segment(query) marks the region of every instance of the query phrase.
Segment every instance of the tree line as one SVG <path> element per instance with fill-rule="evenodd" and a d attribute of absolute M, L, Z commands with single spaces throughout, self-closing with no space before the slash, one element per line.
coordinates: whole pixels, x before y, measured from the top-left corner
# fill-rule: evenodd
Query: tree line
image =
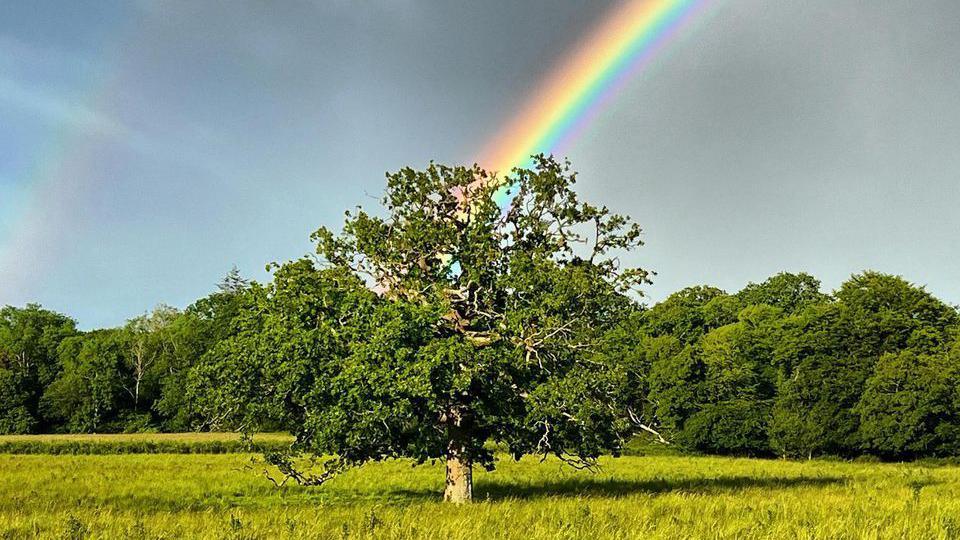
<path fill-rule="evenodd" d="M 960 455 L 960 327 L 957 310 L 900 277 L 867 271 L 852 277 L 830 295 L 820 292 L 820 282 L 808 274 L 780 274 L 731 295 L 714 287 L 692 287 L 676 293 L 648 310 L 641 310 L 618 330 L 623 353 L 643 376 L 646 412 L 681 446 L 709 453 L 799 457 L 872 455 L 888 459 Z"/>
<path fill-rule="evenodd" d="M 569 166 L 540 156 L 535 169 L 516 172 L 513 204 L 505 213 L 475 179 L 488 173 L 479 169 L 433 165 L 425 171 L 405 170 L 389 175 L 384 218 L 361 211 L 349 214 L 342 232 L 316 231 L 317 255 L 274 266 L 271 283 L 245 281 L 233 270 L 213 293 L 181 311 L 164 305 L 117 328 L 80 332 L 71 318 L 33 305 L 0 309 L 0 433 L 99 432 L 283 429 L 296 434 L 298 451 L 340 455 L 328 472 L 365 461 L 403 455 L 423 461 L 446 455 L 449 475 L 468 474 L 473 463 L 492 467 L 484 442 L 494 438 L 514 454 L 541 453 L 582 459 L 621 449 L 624 436 L 638 433 L 693 451 L 718 454 L 797 457 L 874 455 L 888 460 L 960 455 L 960 318 L 958 310 L 900 277 L 870 271 L 855 275 L 829 295 L 812 275 L 782 273 L 732 294 L 711 286 L 690 287 L 648 308 L 629 292 L 648 280 L 644 270 L 620 267 L 615 253 L 640 246 L 640 230 L 627 218 L 577 200 Z M 274 463 L 299 481 L 320 483 L 326 477 L 305 477 L 286 456 L 274 456 Z"/>
<path fill-rule="evenodd" d="M 205 429 L 202 412 L 194 409 L 188 399 L 189 377 L 216 343 L 229 337 L 245 296 L 249 294 L 252 283 L 243 279 L 234 268 L 220 284 L 217 291 L 182 310 L 163 305 L 130 320 L 122 327 L 80 332 L 73 319 L 33 304 L 20 308 L 9 306 L 0 309 L 0 434 L 57 433 L 101 433 L 167 431 L 172 432 Z"/>

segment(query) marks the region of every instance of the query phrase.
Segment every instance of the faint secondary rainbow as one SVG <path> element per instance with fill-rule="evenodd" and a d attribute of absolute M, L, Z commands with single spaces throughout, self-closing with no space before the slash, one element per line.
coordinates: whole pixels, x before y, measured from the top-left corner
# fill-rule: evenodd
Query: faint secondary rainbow
<path fill-rule="evenodd" d="M 478 161 L 483 167 L 499 172 L 502 178 L 517 167 L 524 168 L 531 165 L 531 155 L 542 153 L 557 154 L 563 150 L 622 88 L 625 83 L 641 72 L 686 23 L 695 17 L 710 0 L 626 0 L 622 5 L 614 9 L 582 40 L 568 60 L 564 61 L 533 93 L 519 115 L 494 137 Z M 494 196 L 502 208 L 509 198 L 509 185 L 503 185 Z"/>
<path fill-rule="evenodd" d="M 80 81 L 77 106 L 54 107 L 48 114 L 56 120 L 45 142 L 23 168 L 15 173 L 17 191 L 13 200 L 0 200 L 0 254 L 0 296 L 6 302 L 16 304 L 28 301 L 23 296 L 41 283 L 42 274 L 64 266 L 59 258 L 67 245 L 64 238 L 75 225 L 71 222 L 83 212 L 78 200 L 101 187 L 94 178 L 102 175 L 89 174 L 110 157 L 102 154 L 98 141 L 105 135 L 121 135 L 124 128 L 96 116 L 96 111 L 109 111 L 117 90 L 127 87 L 126 73 L 118 69 L 130 44 L 137 38 L 143 14 L 137 12 L 125 18 L 120 18 L 102 42 L 92 69 L 84 70 L 88 78 Z M 27 104 L 26 111 L 44 113 L 44 107 Z"/>

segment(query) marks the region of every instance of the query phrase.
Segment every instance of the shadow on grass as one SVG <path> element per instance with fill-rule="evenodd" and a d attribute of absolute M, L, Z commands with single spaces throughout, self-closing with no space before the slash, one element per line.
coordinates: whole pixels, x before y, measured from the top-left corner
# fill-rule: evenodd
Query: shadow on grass
<path fill-rule="evenodd" d="M 555 497 L 594 497 L 617 498 L 640 494 L 652 495 L 674 493 L 712 494 L 737 492 L 751 489 L 774 490 L 809 487 L 819 487 L 844 484 L 846 479 L 838 477 L 775 477 L 761 478 L 745 476 L 680 479 L 673 480 L 661 479 L 632 481 L 619 479 L 577 478 L 550 480 L 536 483 L 482 482 L 474 487 L 474 499 L 495 501 L 513 499 L 525 500 Z M 415 490 L 400 490 L 389 493 L 391 497 L 403 497 L 413 499 L 437 499 L 438 493 Z"/>
<path fill-rule="evenodd" d="M 567 478 L 528 483 L 504 481 L 482 481 L 475 485 L 474 496 L 476 501 L 534 500 L 546 498 L 572 498 L 583 497 L 618 498 L 641 494 L 653 495 L 674 493 L 705 494 L 733 493 L 750 489 L 773 490 L 845 484 L 846 479 L 837 477 L 768 477 L 731 476 L 714 478 L 632 480 L 601 478 Z M 50 503 L 55 507 L 69 508 L 102 507 L 177 512 L 223 511 L 239 507 L 278 507 L 311 505 L 321 503 L 352 504 L 364 501 L 403 504 L 440 501 L 443 495 L 432 489 L 409 489 L 357 491 L 329 491 L 298 488 L 278 491 L 271 490 L 256 490 L 252 493 L 225 493 L 194 498 L 188 497 L 179 499 L 149 494 L 70 498 Z M 19 506 L 23 501 L 0 501 L 0 510 L 10 510 L 9 506 Z M 936 482 L 914 482 L 915 498 L 921 489 Z"/>

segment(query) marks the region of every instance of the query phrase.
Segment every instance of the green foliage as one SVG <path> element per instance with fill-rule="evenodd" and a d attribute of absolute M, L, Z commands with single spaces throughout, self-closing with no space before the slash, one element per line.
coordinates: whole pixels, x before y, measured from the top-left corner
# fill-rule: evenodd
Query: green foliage
<path fill-rule="evenodd" d="M 766 305 L 744 307 L 739 313 L 737 322 L 711 330 L 672 358 L 665 358 L 653 367 L 650 399 L 659 405 L 659 413 L 664 426 L 681 445 L 702 452 L 761 455 L 769 452 L 767 432 L 770 403 L 775 394 L 778 375 L 775 363 L 775 350 L 779 339 L 782 310 Z"/>
<path fill-rule="evenodd" d="M 771 421 L 771 445 L 777 453 L 784 456 L 808 458 L 817 455 L 829 455 L 850 456 L 858 454 L 861 450 L 858 438 L 859 416 L 854 410 L 859 400 L 873 364 L 871 359 L 839 358 L 817 354 L 803 359 L 788 379 L 783 382 L 777 396 Z"/>
<path fill-rule="evenodd" d="M 788 273 L 780 273 L 759 284 L 750 283 L 735 296 L 743 306 L 758 305 L 767 305 L 781 309 L 784 313 L 791 314 L 798 313 L 809 307 L 828 302 L 830 298 L 821 292 L 821 282 L 807 273 L 794 274 Z"/>
<path fill-rule="evenodd" d="M 941 302 L 921 287 L 917 287 L 899 277 L 872 272 L 852 276 L 836 293 L 837 300 L 846 308 L 843 315 L 851 320 L 846 343 L 854 356 L 877 356 L 914 347 L 917 353 L 932 353 L 945 350 L 958 323 L 957 310 Z"/>
<path fill-rule="evenodd" d="M 116 419 L 125 399 L 123 383 L 124 375 L 125 354 L 129 344 L 123 330 L 102 330 L 66 339 L 60 349 L 62 372 L 48 388 L 43 398 L 46 411 L 53 417 L 63 421 L 68 431 L 86 433 L 110 428 L 110 423 Z"/>
<path fill-rule="evenodd" d="M 26 433 L 49 428 L 50 424 L 42 415 L 39 407 L 40 399 L 45 389 L 56 377 L 59 371 L 57 349 L 62 341 L 76 333 L 75 323 L 67 317 L 32 304 L 20 309 L 8 306 L 0 309 L 0 433 Z"/>
<path fill-rule="evenodd" d="M 654 336 L 671 335 L 688 344 L 694 343 L 710 330 L 732 322 L 736 312 L 735 306 L 724 300 L 729 298 L 725 292 L 717 288 L 705 286 L 687 288 L 671 295 L 664 301 L 656 305 L 645 313 L 645 320 L 649 333 Z"/>
<path fill-rule="evenodd" d="M 651 398 L 653 385 L 663 388 L 665 381 L 659 378 L 668 374 L 662 363 L 678 355 L 683 348 L 682 342 L 670 335 L 651 337 L 644 332 L 643 312 L 638 310 L 624 317 L 622 321 L 605 335 L 598 352 L 610 362 L 616 363 L 620 367 L 614 371 L 621 378 L 612 385 L 620 390 L 616 401 L 629 404 L 628 408 L 635 422 L 643 423 L 654 432 L 662 427 L 663 413 L 668 410 L 659 411 L 659 403 Z M 661 370 L 655 376 L 653 371 L 655 365 Z"/>
<path fill-rule="evenodd" d="M 160 396 L 152 408 L 160 416 L 163 427 L 170 431 L 183 431 L 205 425 L 209 419 L 200 404 L 194 399 L 190 384 L 194 369 L 204 355 L 209 353 L 220 343 L 238 332 L 239 321 L 247 316 L 253 304 L 252 296 L 259 285 L 242 278 L 235 267 L 227 275 L 218 286 L 217 292 L 199 300 L 165 324 L 157 338 L 161 344 L 162 353 L 159 358 L 157 368 L 163 374 L 160 384 Z M 267 425 L 270 419 L 262 419 L 262 424 Z"/>
<path fill-rule="evenodd" d="M 684 428 L 677 437 L 678 442 L 688 447 L 702 452 L 738 455 L 764 455 L 768 453 L 767 425 L 770 417 L 770 407 L 768 402 L 751 399 L 731 399 L 703 405 L 684 423 Z"/>
<path fill-rule="evenodd" d="M 217 341 L 210 329 L 211 324 L 201 316 L 188 309 L 171 320 L 156 339 L 160 342 L 160 353 L 155 366 L 158 379 L 158 387 L 156 399 L 150 409 L 157 415 L 160 426 L 169 431 L 184 431 L 192 429 L 199 413 L 188 399 L 187 381 L 191 370 Z"/>
<path fill-rule="evenodd" d="M 655 414 L 666 429 L 675 432 L 682 430 L 683 422 L 697 409 L 697 388 L 703 377 L 704 368 L 698 350 L 688 345 L 676 353 L 659 357 L 652 363 L 650 377 L 650 399 L 655 405 Z"/>
<path fill-rule="evenodd" d="M 926 455 L 941 456 L 956 455 L 960 450 L 960 364 L 946 354 L 928 355 L 907 351 L 897 353 L 888 353 L 881 358 L 872 375 L 867 381 L 863 395 L 857 409 L 861 417 L 860 435 L 866 449 L 888 457 L 911 458 Z"/>
<path fill-rule="evenodd" d="M 955 338 L 958 325 L 957 311 L 899 277 L 867 272 L 845 282 L 833 298 L 819 292 L 819 282 L 805 274 L 780 274 L 758 285 L 751 284 L 732 297 L 710 287 L 691 288 L 674 295 L 644 314 L 644 333 L 686 340 L 690 345 L 650 364 L 648 402 L 653 404 L 657 422 L 682 446 L 703 452 L 758 455 L 773 451 L 784 456 L 857 455 L 868 451 L 891 459 L 955 453 L 958 421 L 955 412 L 954 375 L 960 363 L 944 351 Z"/>
<path fill-rule="evenodd" d="M 0 418 L 0 434 L 21 434 L 35 432 L 38 422 L 36 415 L 31 410 L 32 397 L 29 390 L 33 384 L 20 370 L 0 369 L 0 410 L 2 414 Z"/>

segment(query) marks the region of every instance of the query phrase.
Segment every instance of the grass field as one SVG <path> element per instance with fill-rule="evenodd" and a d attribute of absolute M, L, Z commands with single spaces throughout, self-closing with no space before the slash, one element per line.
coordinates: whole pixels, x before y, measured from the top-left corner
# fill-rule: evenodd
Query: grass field
<path fill-rule="evenodd" d="M 443 482 L 441 464 L 413 467 L 399 460 L 354 470 L 321 488 L 286 487 L 279 490 L 260 475 L 261 468 L 249 468 L 251 455 L 146 454 L 142 455 L 0 455 L 0 537 L 103 538 L 484 538 L 707 538 L 730 537 L 787 538 L 960 538 L 960 468 L 830 462 L 794 462 L 678 456 L 628 457 L 602 460 L 602 473 L 574 472 L 551 460 L 541 464 L 534 459 L 501 462 L 497 472 L 476 474 L 477 504 L 457 508 L 438 501 Z"/>
<path fill-rule="evenodd" d="M 0 435 L 0 454 L 108 454 L 185 453 L 206 454 L 239 453 L 251 451 L 250 442 L 242 440 L 238 434 L 232 433 L 141 433 L 137 434 L 75 434 L 53 435 Z M 254 435 L 252 443 L 256 451 L 266 451 L 288 447 L 293 440 L 290 435 L 283 433 L 264 433 Z"/>

